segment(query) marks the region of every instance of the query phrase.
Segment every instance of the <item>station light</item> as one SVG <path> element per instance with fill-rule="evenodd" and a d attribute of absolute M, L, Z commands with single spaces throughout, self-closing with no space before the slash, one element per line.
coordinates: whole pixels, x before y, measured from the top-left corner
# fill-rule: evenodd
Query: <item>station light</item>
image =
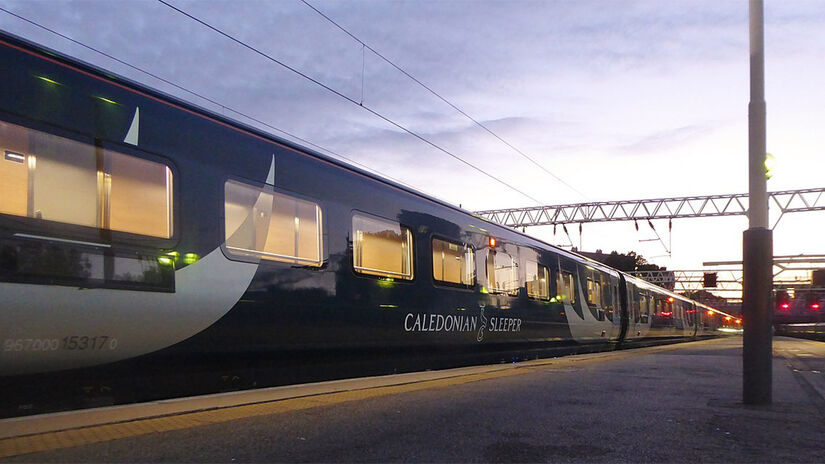
<path fill-rule="evenodd" d="M 668 297 L 667 301 L 668 303 L 672 303 L 676 300 L 672 297 Z"/>
<path fill-rule="evenodd" d="M 737 324 L 741 324 L 742 322 L 742 320 L 740 319 L 736 319 L 735 323 Z"/>
<path fill-rule="evenodd" d="M 495 238 L 491 237 L 489 237 L 488 243 L 491 248 L 496 246 L 497 242 Z"/>
<path fill-rule="evenodd" d="M 774 170 L 776 166 L 776 162 L 774 156 L 769 153 L 766 153 L 764 164 L 765 170 L 765 178 L 770 180 L 773 176 Z"/>
<path fill-rule="evenodd" d="M 713 311 L 709 310 L 708 309 L 707 314 L 709 317 L 713 317 L 714 313 Z"/>
<path fill-rule="evenodd" d="M 725 319 L 725 321 L 729 321 L 728 322 L 732 320 L 732 317 L 730 316 L 726 316 Z"/>

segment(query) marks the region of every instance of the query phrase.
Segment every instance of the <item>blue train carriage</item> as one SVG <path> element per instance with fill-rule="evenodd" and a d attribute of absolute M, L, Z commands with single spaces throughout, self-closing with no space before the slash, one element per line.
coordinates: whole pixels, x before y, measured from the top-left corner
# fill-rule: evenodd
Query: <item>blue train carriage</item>
<path fill-rule="evenodd" d="M 3 152 L 2 175 L 0 287 L 3 293 L 1 374 L 12 375 L 80 368 L 157 354 L 157 362 L 196 356 L 199 362 L 230 356 L 256 356 L 277 352 L 337 351 L 380 352 L 411 346 L 474 346 L 484 341 L 491 346 L 539 340 L 569 342 L 570 334 L 560 305 L 550 303 L 549 268 L 556 267 L 544 244 L 477 219 L 465 212 L 126 81 L 4 35 L 0 49 L 5 84 L 0 91 L 0 140 Z M 532 283 L 523 285 L 528 271 Z"/>
<path fill-rule="evenodd" d="M 5 81 L 0 90 L 0 302 L 0 375 L 8 379 L 57 371 L 74 373 L 77 380 L 152 377 L 162 384 L 174 375 L 188 386 L 178 394 L 215 390 L 194 380 L 227 372 L 249 373 L 249 386 L 439 367 L 485 361 L 509 361 L 537 355 L 539 349 L 608 345 L 650 338 L 694 337 L 702 317 L 689 300 L 586 259 L 295 145 L 7 35 L 0 35 L 0 65 Z M 33 383 L 11 380 L 5 386 Z"/>
<path fill-rule="evenodd" d="M 629 275 L 625 275 L 627 290 L 629 321 L 628 340 L 641 339 L 660 339 L 694 337 L 700 333 L 703 323 L 704 313 L 698 309 L 697 303 L 683 296 L 654 285 L 644 280 Z"/>

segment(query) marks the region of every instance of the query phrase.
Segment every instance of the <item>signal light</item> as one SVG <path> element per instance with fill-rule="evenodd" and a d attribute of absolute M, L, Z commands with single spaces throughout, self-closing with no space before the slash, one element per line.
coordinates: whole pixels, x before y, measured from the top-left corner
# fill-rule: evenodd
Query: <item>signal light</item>
<path fill-rule="evenodd" d="M 786 310 L 790 308 L 790 305 L 787 303 L 782 303 L 780 306 L 780 308 Z"/>
<path fill-rule="evenodd" d="M 810 307 L 814 310 L 819 310 L 820 308 L 820 304 L 816 303 L 812 303 Z"/>

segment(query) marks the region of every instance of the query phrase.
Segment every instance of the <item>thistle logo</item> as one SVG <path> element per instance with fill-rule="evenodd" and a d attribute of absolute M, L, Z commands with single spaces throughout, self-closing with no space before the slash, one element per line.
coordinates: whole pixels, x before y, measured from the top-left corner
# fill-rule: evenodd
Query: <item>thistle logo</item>
<path fill-rule="evenodd" d="M 484 331 L 486 327 L 487 323 L 487 319 L 484 314 L 485 304 L 480 304 L 480 314 L 479 318 L 481 322 L 480 328 L 479 328 L 477 336 L 477 342 L 482 342 L 484 335 Z"/>

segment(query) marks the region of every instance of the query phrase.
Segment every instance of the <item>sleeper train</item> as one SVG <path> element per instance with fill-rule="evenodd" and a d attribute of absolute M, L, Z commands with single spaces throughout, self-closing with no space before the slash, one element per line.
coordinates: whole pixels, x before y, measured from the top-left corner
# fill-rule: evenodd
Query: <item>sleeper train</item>
<path fill-rule="evenodd" d="M 54 396 L 54 385 L 109 391 L 118 381 L 159 396 L 245 387 L 535 357 L 561 349 L 614 346 L 652 340 L 682 340 L 715 333 L 718 311 L 513 230 L 483 220 L 467 212 L 283 140 L 3 33 L 0 37 L 0 151 L 0 388 L 26 405 Z"/>

